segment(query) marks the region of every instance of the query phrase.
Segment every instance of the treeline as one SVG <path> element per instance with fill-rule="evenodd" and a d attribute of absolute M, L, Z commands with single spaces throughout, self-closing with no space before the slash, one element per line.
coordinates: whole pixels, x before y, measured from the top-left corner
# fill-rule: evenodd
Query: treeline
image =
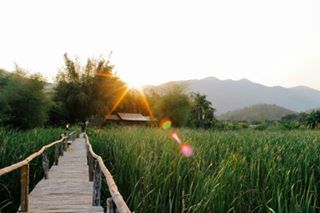
<path fill-rule="evenodd" d="M 294 113 L 283 116 L 280 120 L 274 120 L 254 121 L 250 121 L 244 120 L 240 121 L 228 120 L 221 120 L 216 122 L 213 129 L 220 130 L 236 130 L 245 129 L 264 130 L 268 129 L 269 130 L 286 130 L 309 129 L 320 129 L 320 110 L 314 110 L 308 113 L 305 112 L 301 113 Z"/>
<path fill-rule="evenodd" d="M 163 118 L 170 118 L 175 126 L 183 126 L 209 128 L 213 126 L 214 122 L 214 109 L 205 96 L 198 93 L 186 94 L 182 86 L 174 85 L 164 91 L 149 90 L 144 92 L 131 88 L 114 73 L 114 67 L 109 61 L 102 58 L 98 59 L 89 58 L 84 66 L 81 66 L 77 59 L 70 59 L 66 53 L 64 56 L 65 65 L 59 72 L 56 78 L 55 88 L 51 90 L 46 88 L 47 84 L 40 74 L 32 75 L 28 75 L 21 67 L 16 67 L 15 72 L 11 73 L 0 70 L 0 125 L 20 129 L 28 129 L 47 125 L 54 126 L 60 126 L 69 123 L 75 123 L 89 120 L 98 125 L 103 125 L 105 121 L 106 116 L 112 114 L 119 112 L 138 113 L 149 116 L 152 116 L 159 121 Z"/>
<path fill-rule="evenodd" d="M 285 128 L 289 129 L 308 128 L 314 129 L 320 127 L 320 110 L 314 110 L 309 113 L 305 113 L 305 112 L 302 113 L 290 114 L 283 117 L 282 118 L 280 122 L 285 126 Z"/>
<path fill-rule="evenodd" d="M 285 115 L 280 121 L 218 121 L 214 115 L 215 110 L 211 102 L 207 100 L 206 96 L 199 93 L 186 93 L 182 85 L 171 85 L 161 89 L 155 89 L 149 88 L 143 91 L 131 88 L 115 74 L 114 67 L 109 60 L 89 58 L 83 67 L 77 59 L 70 59 L 66 53 L 64 57 L 65 64 L 56 77 L 54 89 L 48 89 L 48 83 L 38 74 L 30 75 L 17 65 L 14 73 L 9 73 L 0 69 L 0 125 L 20 129 L 28 129 L 45 126 L 62 126 L 68 123 L 77 123 L 89 120 L 92 124 L 100 126 L 105 124 L 106 116 L 120 112 L 137 113 L 152 117 L 159 122 L 164 118 L 169 118 L 175 127 L 211 128 L 223 130 L 249 128 L 262 130 L 268 128 L 282 129 L 315 128 L 320 127 L 320 110 L 307 113 Z"/>

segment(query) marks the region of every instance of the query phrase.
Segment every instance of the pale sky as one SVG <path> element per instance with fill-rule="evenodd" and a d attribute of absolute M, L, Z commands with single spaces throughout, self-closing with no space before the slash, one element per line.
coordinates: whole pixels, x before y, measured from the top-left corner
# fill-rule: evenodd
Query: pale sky
<path fill-rule="evenodd" d="M 320 1 L 302 0 L 264 0 L 222 0 L 218 1 L 186 0 L 126 0 L 102 1 L 58 0 L 51 1 L 0 0 L 0 67 L 12 71 L 14 62 L 21 66 L 34 72 L 41 72 L 48 80 L 52 81 L 59 67 L 63 66 L 63 54 L 67 53 L 72 57 L 78 56 L 84 64 L 88 57 L 108 56 L 109 52 L 113 52 L 111 60 L 116 67 L 117 74 L 126 81 L 138 84 L 157 84 L 172 80 L 197 79 L 213 76 L 223 79 L 246 79 L 271 86 L 280 85 L 287 87 L 303 84 L 320 90 Z"/>

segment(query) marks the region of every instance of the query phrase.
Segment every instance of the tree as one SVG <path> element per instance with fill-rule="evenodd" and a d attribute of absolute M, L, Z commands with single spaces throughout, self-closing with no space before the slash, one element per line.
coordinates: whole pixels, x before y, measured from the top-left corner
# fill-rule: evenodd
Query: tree
<path fill-rule="evenodd" d="M 320 125 L 320 110 L 316 110 L 318 111 L 314 111 L 310 113 L 307 117 L 307 120 L 306 121 L 308 126 L 312 129 L 313 129 Z"/>
<path fill-rule="evenodd" d="M 16 66 L 16 71 L 12 74 L 1 72 L 0 77 L 0 124 L 4 126 L 8 126 L 21 129 L 26 129 L 43 126 L 47 119 L 47 112 L 49 107 L 51 103 L 49 99 L 45 93 L 43 89 L 45 84 L 43 78 L 39 74 L 28 76 L 24 70 Z"/>
<path fill-rule="evenodd" d="M 191 110 L 191 106 L 190 97 L 185 93 L 185 89 L 182 85 L 176 84 L 168 86 L 162 94 L 157 93 L 153 90 L 150 95 L 148 99 L 151 104 L 152 110 L 158 120 L 165 118 L 171 118 L 173 125 L 179 127 L 187 125 L 189 118 Z"/>
<path fill-rule="evenodd" d="M 84 121 L 85 119 L 92 118 L 96 120 L 103 121 L 107 114 L 119 112 L 130 112 L 143 113 L 147 112 L 140 93 L 129 89 L 127 85 L 113 73 L 114 66 L 110 64 L 110 61 L 102 58 L 98 59 L 88 59 L 86 64 L 84 67 L 80 66 L 77 60 L 71 60 L 66 53 L 64 56 L 65 62 L 65 66 L 60 72 L 57 77 L 57 86 L 54 97 L 55 104 L 50 114 L 50 119 L 52 123 L 60 123 Z"/>
<path fill-rule="evenodd" d="M 57 86 L 55 90 L 54 99 L 55 104 L 50 114 L 50 119 L 52 123 L 59 123 L 83 121 L 91 116 L 105 116 L 108 110 L 108 106 L 110 102 L 110 96 L 112 93 L 111 87 L 114 87 L 118 79 L 113 74 L 113 66 L 103 59 L 95 60 L 89 58 L 85 67 L 80 66 L 77 60 L 71 60 L 66 53 L 64 56 L 65 62 L 65 67 L 61 70 L 57 76 Z"/>
<path fill-rule="evenodd" d="M 193 126 L 203 128 L 208 128 L 212 127 L 213 122 L 214 118 L 214 113 L 215 109 L 212 106 L 212 102 L 208 101 L 206 95 L 201 95 L 201 94 L 197 92 L 191 94 L 192 104 L 191 117 L 190 121 Z"/>

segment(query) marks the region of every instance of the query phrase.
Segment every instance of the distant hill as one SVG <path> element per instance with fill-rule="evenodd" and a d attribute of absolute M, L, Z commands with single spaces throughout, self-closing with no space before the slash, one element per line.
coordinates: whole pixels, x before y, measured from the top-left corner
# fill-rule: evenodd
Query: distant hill
<path fill-rule="evenodd" d="M 276 105 L 264 104 L 257 104 L 259 105 L 255 105 L 238 110 L 228 112 L 219 116 L 218 119 L 224 120 L 247 121 L 256 121 L 275 120 L 279 120 L 284 116 L 286 115 L 295 113 L 295 112 L 282 107 Z"/>
<path fill-rule="evenodd" d="M 156 88 L 162 88 L 174 83 L 185 84 L 190 92 L 192 91 L 196 92 L 197 91 L 203 94 L 206 94 L 208 98 L 213 104 L 213 105 L 217 110 L 217 114 L 221 114 L 257 104 L 274 104 L 288 109 L 293 111 L 302 112 L 312 109 L 320 108 L 320 91 L 307 87 L 301 86 L 290 88 L 285 88 L 280 86 L 272 87 L 265 86 L 257 83 L 252 82 L 246 79 L 236 81 L 234 80 L 220 80 L 214 77 L 210 77 L 199 80 L 194 80 L 170 82 L 159 86 Z"/>

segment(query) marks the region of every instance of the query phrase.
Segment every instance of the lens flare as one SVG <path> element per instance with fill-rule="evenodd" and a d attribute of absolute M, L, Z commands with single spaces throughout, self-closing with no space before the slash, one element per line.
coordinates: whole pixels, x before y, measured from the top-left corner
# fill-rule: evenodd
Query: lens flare
<path fill-rule="evenodd" d="M 193 155 L 193 151 L 192 147 L 188 144 L 187 143 L 183 143 L 182 145 L 181 143 L 180 149 L 181 153 L 187 157 L 191 157 Z"/>
<path fill-rule="evenodd" d="M 174 131 L 171 136 L 173 137 L 171 138 L 174 138 L 180 145 L 182 142 L 179 136 L 178 137 L 178 133 L 175 131 Z"/>
<path fill-rule="evenodd" d="M 172 123 L 170 119 L 169 118 L 165 118 L 161 120 L 160 123 L 160 127 L 165 130 L 167 130 L 171 128 Z"/>

